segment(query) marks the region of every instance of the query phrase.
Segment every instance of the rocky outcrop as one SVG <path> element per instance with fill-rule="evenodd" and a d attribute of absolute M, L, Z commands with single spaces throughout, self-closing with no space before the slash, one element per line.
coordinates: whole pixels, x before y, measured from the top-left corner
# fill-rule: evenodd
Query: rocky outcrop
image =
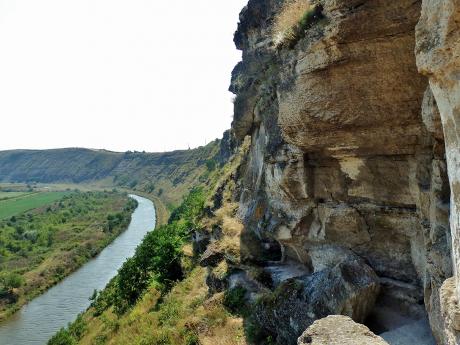
<path fill-rule="evenodd" d="M 333 315 L 314 322 L 302 335 L 298 340 L 298 345 L 380 345 L 388 345 L 388 343 L 378 336 L 374 334 L 364 325 L 355 323 L 351 318 L 344 316 Z"/>
<path fill-rule="evenodd" d="M 460 160 L 459 127 L 460 4 L 453 0 L 432 1 L 310 0 L 311 13 L 303 14 L 288 42 L 281 45 L 271 30 L 288 0 L 250 0 L 241 15 L 234 41 L 243 54 L 243 60 L 234 68 L 230 90 L 236 94 L 234 120 L 223 153 L 250 137 L 249 147 L 238 168 L 232 202 L 239 201 L 237 217 L 244 224 L 239 247 L 246 248 L 239 260 L 230 260 L 241 276 L 250 277 L 255 265 L 264 277 L 251 292 L 264 295 L 256 307 L 255 317 L 261 327 L 281 343 L 294 343 L 300 333 L 317 319 L 333 314 L 344 314 L 359 322 L 367 322 L 378 332 L 398 336 L 389 328 L 398 323 L 374 324 L 389 315 L 400 317 L 408 328 L 425 327 L 427 344 L 434 341 L 425 326 L 427 316 L 437 344 L 447 344 L 451 336 L 446 330 L 454 328 L 446 316 L 447 304 L 453 301 L 441 288 L 445 281 L 460 269 L 460 232 L 457 208 L 460 204 Z M 210 267 L 209 281 L 216 291 L 221 290 L 219 275 Z M 201 262 L 210 261 L 209 249 Z M 354 274 L 362 269 L 360 282 Z M 214 252 L 218 261 L 226 257 Z M 375 316 L 383 308 L 387 314 Z M 356 258 L 350 271 L 350 258 Z M 282 261 L 272 262 L 279 255 Z M 365 320 L 370 311 L 372 320 Z M 455 266 L 451 258 L 452 247 Z"/>
<path fill-rule="evenodd" d="M 391 306 L 401 314 L 418 319 L 428 311 L 433 332 L 440 344 L 443 340 L 443 321 L 441 317 L 439 291 L 443 281 L 451 276 L 449 213 L 449 188 L 444 147 L 444 137 L 436 100 L 428 86 L 428 80 L 417 71 L 415 53 L 415 29 L 421 13 L 421 3 L 407 0 L 393 2 L 375 1 L 320 0 L 311 2 L 317 13 L 295 42 L 282 46 L 274 46 L 270 27 L 285 1 L 251 0 L 241 14 L 239 27 L 235 37 L 236 46 L 243 50 L 243 61 L 234 69 L 230 90 L 236 94 L 234 122 L 231 127 L 237 141 L 251 135 L 251 145 L 241 173 L 239 214 L 247 231 L 260 241 L 276 240 L 280 245 L 283 262 L 297 261 L 314 275 L 341 261 L 345 250 L 350 250 L 363 259 L 378 276 L 382 286 L 377 302 Z M 282 324 L 288 319 L 278 316 L 272 322 Z"/>
<path fill-rule="evenodd" d="M 200 264 L 208 269 L 207 281 L 210 295 L 243 286 L 246 300 L 254 303 L 251 318 L 264 333 L 281 344 L 294 344 L 305 329 L 310 326 L 298 344 L 384 344 L 383 340 L 355 321 L 364 323 L 391 343 L 408 333 L 402 343 L 434 344 L 458 344 L 458 302 L 460 298 L 460 223 L 458 215 L 460 204 L 460 81 L 460 3 L 456 0 L 391 1 L 379 0 L 311 0 L 310 5 L 302 4 L 298 22 L 287 42 L 280 42 L 273 29 L 289 0 L 250 0 L 241 13 L 234 44 L 242 51 L 243 60 L 233 70 L 230 89 L 235 95 L 233 128 L 225 133 L 216 159 L 223 166 L 238 151 L 239 158 L 233 158 L 207 212 L 210 219 L 194 234 L 196 254 L 200 255 Z M 327 318 L 333 314 L 344 314 L 351 319 L 338 316 Z"/>
<path fill-rule="evenodd" d="M 295 344 L 297 339 L 307 327 L 311 325 L 315 320 L 334 314 L 340 314 L 347 315 L 362 323 L 373 306 L 379 290 L 379 284 L 378 279 L 373 270 L 351 253 L 345 260 L 332 267 L 323 269 L 313 274 L 287 280 L 279 286 L 272 294 L 264 296 L 256 303 L 254 315 L 259 325 L 269 334 L 273 334 L 279 344 Z"/>

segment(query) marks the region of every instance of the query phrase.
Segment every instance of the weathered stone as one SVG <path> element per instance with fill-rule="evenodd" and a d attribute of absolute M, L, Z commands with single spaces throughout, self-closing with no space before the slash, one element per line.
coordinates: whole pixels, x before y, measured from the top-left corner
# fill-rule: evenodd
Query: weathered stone
<path fill-rule="evenodd" d="M 243 61 L 234 69 L 230 90 L 236 94 L 233 128 L 237 141 L 250 134 L 251 144 L 239 171 L 239 214 L 245 225 L 240 246 L 248 248 L 250 262 L 276 267 L 296 261 L 308 272 L 302 279 L 294 279 L 309 287 L 308 293 L 276 299 L 277 318 L 272 321 L 269 306 L 257 310 L 266 329 L 275 330 L 281 342 L 288 338 L 322 315 L 308 309 L 313 307 L 302 303 L 324 291 L 322 276 L 349 260 L 349 249 L 363 259 L 383 283 L 378 300 L 392 305 L 397 312 L 422 317 L 426 308 L 437 343 L 444 344 L 444 329 L 439 292 L 442 282 L 452 274 L 449 210 L 449 190 L 453 190 L 451 218 L 455 258 L 460 257 L 458 219 L 456 182 L 460 186 L 460 144 L 458 106 L 459 94 L 459 4 L 457 0 L 425 0 L 415 39 L 415 27 L 420 17 L 421 1 L 313 0 L 311 4 L 321 9 L 322 19 L 308 26 L 296 42 L 274 49 L 270 28 L 285 0 L 251 0 L 241 14 L 235 42 L 243 52 Z M 264 244 L 279 242 L 283 262 L 273 264 L 260 254 Z M 430 84 L 417 70 L 414 51 L 416 47 L 418 67 L 430 80 Z M 277 284 L 292 289 L 288 283 L 277 280 Z M 444 140 L 446 140 L 448 165 L 445 160 Z M 310 310 L 310 316 L 295 311 Z M 452 181 L 449 189 L 447 167 Z"/>
<path fill-rule="evenodd" d="M 444 283 L 440 291 L 440 294 L 442 317 L 444 321 L 444 326 L 445 338 L 444 345 L 456 345 L 460 344 L 460 309 L 459 300 L 457 296 L 456 291 L 455 278 L 448 278 Z"/>
<path fill-rule="evenodd" d="M 197 230 L 192 233 L 192 236 L 193 250 L 195 254 L 203 254 L 207 248 L 210 242 L 210 236 L 208 232 L 204 231 Z"/>
<path fill-rule="evenodd" d="M 267 332 L 274 335 L 280 344 L 295 344 L 297 339 L 307 327 L 311 325 L 315 320 L 333 314 L 340 314 L 347 315 L 358 321 L 363 322 L 365 318 L 372 308 L 377 297 L 379 289 L 379 283 L 377 277 L 370 267 L 365 264 L 359 259 L 351 255 L 344 261 L 339 263 L 333 267 L 324 269 L 311 275 L 290 279 L 283 283 L 271 294 L 261 298 L 255 307 L 255 318 L 262 328 Z"/>
<path fill-rule="evenodd" d="M 327 19 L 322 36 L 311 31 L 312 38 L 308 33 L 302 47 L 295 52 L 296 63 L 293 69 L 289 64 L 283 65 L 283 73 L 292 75 L 290 81 L 279 92 L 279 122 L 286 140 L 306 151 L 328 151 L 332 155 L 343 153 L 400 154 L 413 153 L 420 141 L 420 105 L 427 81 L 417 74 L 414 53 L 414 29 L 418 19 L 421 4 L 409 0 L 391 1 L 366 1 L 355 7 L 347 0 L 322 1 L 324 15 Z"/>
<path fill-rule="evenodd" d="M 206 250 L 201 257 L 200 261 L 200 265 L 204 267 L 211 266 L 217 266 L 224 258 L 224 254 L 215 242 L 208 246 Z"/>
<path fill-rule="evenodd" d="M 389 345 L 382 338 L 374 334 L 364 325 L 356 323 L 349 317 L 337 315 L 332 315 L 316 321 L 299 337 L 297 344 L 300 345 Z"/>
<path fill-rule="evenodd" d="M 438 106 L 444 130 L 448 171 L 451 190 L 451 225 L 454 267 L 457 289 L 457 297 L 460 298 L 460 222 L 459 218 L 460 206 L 460 70 L 460 3 L 456 0 L 423 0 L 421 19 L 417 25 L 416 36 L 417 44 L 416 48 L 417 64 L 419 71 L 429 77 L 430 85 Z"/>

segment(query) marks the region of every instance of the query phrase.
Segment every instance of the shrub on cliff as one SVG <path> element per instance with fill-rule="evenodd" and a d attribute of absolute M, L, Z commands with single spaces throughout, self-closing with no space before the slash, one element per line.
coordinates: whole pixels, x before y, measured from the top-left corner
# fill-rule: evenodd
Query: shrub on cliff
<path fill-rule="evenodd" d="M 274 21 L 272 30 L 273 40 L 276 47 L 279 47 L 286 44 L 291 44 L 299 39 L 303 36 L 304 32 L 315 19 L 321 17 L 321 8 L 310 4 L 309 0 L 287 0 L 285 3 L 277 14 Z"/>

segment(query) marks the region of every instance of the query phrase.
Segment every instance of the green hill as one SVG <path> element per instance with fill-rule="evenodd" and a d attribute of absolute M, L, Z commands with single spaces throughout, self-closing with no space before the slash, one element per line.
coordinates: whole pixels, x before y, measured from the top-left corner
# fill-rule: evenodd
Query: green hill
<path fill-rule="evenodd" d="M 46 150 L 20 150 L 0 151 L 0 182 L 43 183 L 90 183 L 102 181 L 108 186 L 128 188 L 149 193 L 160 197 L 167 204 L 177 204 L 192 186 L 204 178 L 219 160 L 219 140 L 215 140 L 209 144 L 195 149 L 160 153 L 130 152 L 125 153 L 77 148 L 73 148 Z"/>

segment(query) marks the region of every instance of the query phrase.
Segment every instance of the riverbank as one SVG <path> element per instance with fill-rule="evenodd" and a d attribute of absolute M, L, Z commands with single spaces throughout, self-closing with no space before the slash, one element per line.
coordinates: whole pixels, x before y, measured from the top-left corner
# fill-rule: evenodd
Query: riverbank
<path fill-rule="evenodd" d="M 157 196 L 151 193 L 135 190 L 125 189 L 121 189 L 124 191 L 131 194 L 135 194 L 148 199 L 153 203 L 155 210 L 156 217 L 156 221 L 155 228 L 162 225 L 167 224 L 169 217 L 171 212 L 168 209 L 164 202 Z"/>
<path fill-rule="evenodd" d="M 127 228 L 137 203 L 125 194 L 109 192 L 96 192 L 80 193 L 76 192 L 64 197 L 55 202 L 23 213 L 0 222 L 2 246 L 0 248 L 2 255 L 0 263 L 0 276 L 2 280 L 0 287 L 0 322 L 5 320 L 27 303 L 53 286 L 86 263 L 97 255 Z"/>
<path fill-rule="evenodd" d="M 138 202 L 138 206 L 132 215 L 131 221 L 127 230 L 122 233 L 96 257 L 40 296 L 36 298 L 12 317 L 0 325 L 0 345 L 43 345 L 62 327 L 75 319 L 79 313 L 83 312 L 90 304 L 89 298 L 95 289 L 101 291 L 116 274 L 118 270 L 125 261 L 134 254 L 135 249 L 142 240 L 155 226 L 155 210 L 150 200 L 135 195 L 133 196 Z"/>

